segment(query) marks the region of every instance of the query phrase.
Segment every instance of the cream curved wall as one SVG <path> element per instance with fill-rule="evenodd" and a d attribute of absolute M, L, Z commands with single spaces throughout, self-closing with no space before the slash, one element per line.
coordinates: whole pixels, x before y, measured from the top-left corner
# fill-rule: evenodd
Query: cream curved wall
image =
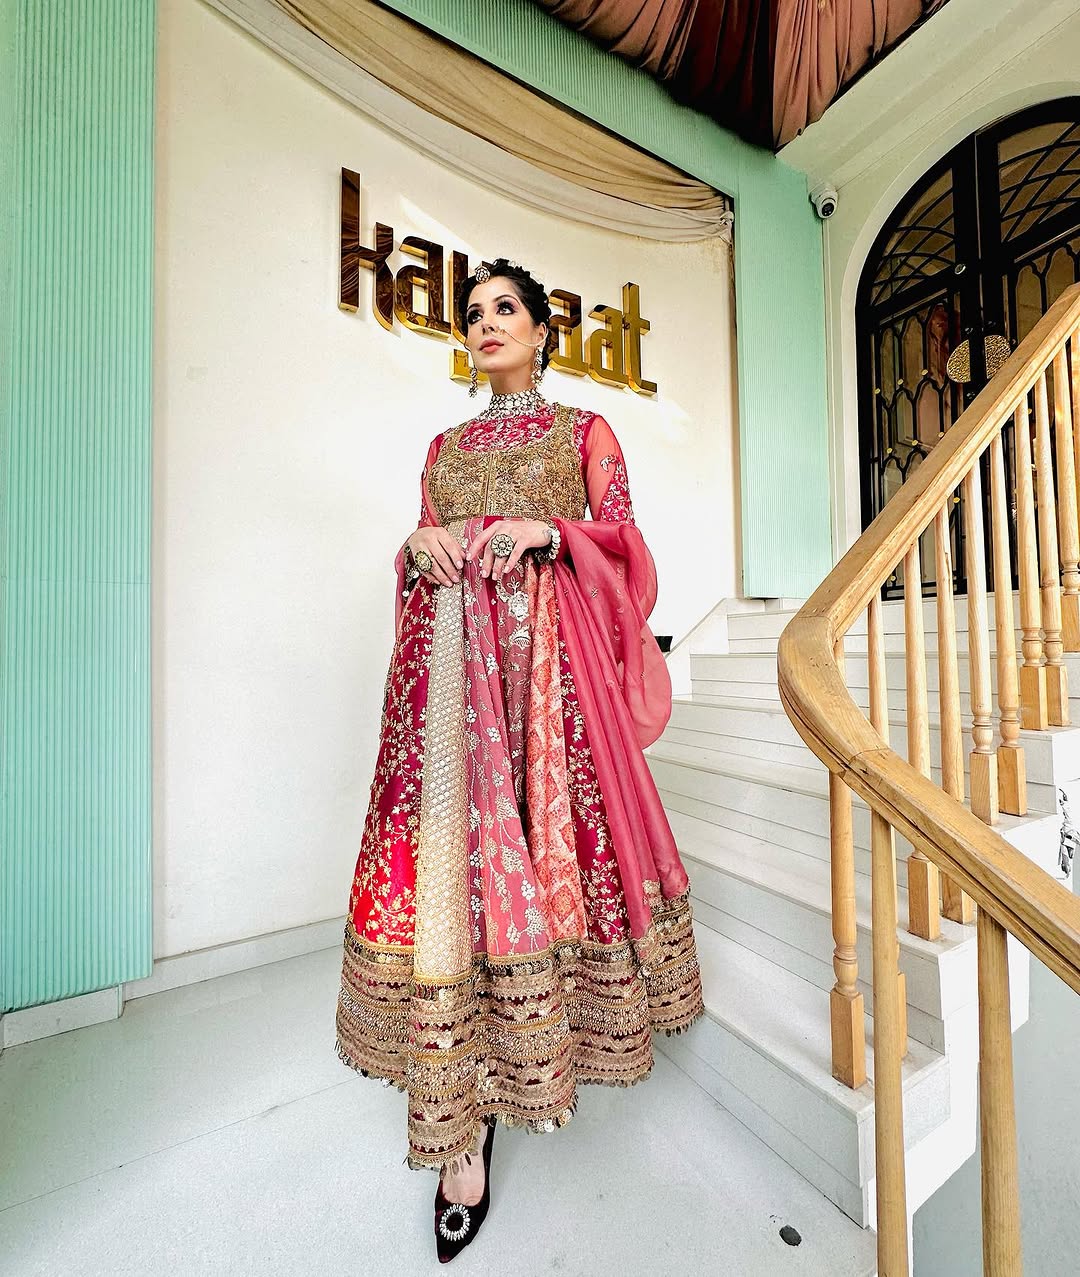
<path fill-rule="evenodd" d="M 815 146 L 813 129 L 784 149 L 783 158 L 808 169 L 811 186 L 829 180 L 840 195 L 836 214 L 823 224 L 826 280 L 828 371 L 834 504 L 834 542 L 838 557 L 859 537 L 861 526 L 855 303 L 863 266 L 877 236 L 899 202 L 936 161 L 973 132 L 1032 105 L 1080 93 L 1080 14 L 1074 0 L 953 0 L 908 43 L 832 109 L 825 122 L 845 144 Z M 968 43 L 947 33 L 946 22 L 978 30 Z M 896 81 L 907 72 L 906 97 L 900 97 Z M 853 126 L 861 120 L 862 134 Z"/>
<path fill-rule="evenodd" d="M 736 586 L 733 322 L 726 250 L 720 244 L 666 245 L 603 232 L 517 207 L 412 152 L 196 0 L 161 0 L 158 85 L 153 594 L 155 853 L 155 955 L 161 957 L 344 914 L 370 784 L 392 631 L 394 551 L 417 519 L 419 470 L 430 438 L 470 413 L 465 390 L 449 380 L 447 343 L 377 325 L 365 277 L 359 314 L 337 309 L 338 175 L 343 164 L 362 173 L 362 229 L 370 245 L 376 220 L 478 256 L 504 253 L 529 265 L 550 284 L 581 291 L 586 303 L 618 303 L 623 282 L 637 281 L 652 330 L 643 340 L 645 374 L 660 385 L 656 401 L 554 373 L 544 383 L 548 396 L 601 411 L 625 449 L 637 516 L 657 561 L 661 585 L 653 627 L 677 638 Z M 463 85 L 464 109 L 497 110 L 497 103 L 470 103 Z"/>

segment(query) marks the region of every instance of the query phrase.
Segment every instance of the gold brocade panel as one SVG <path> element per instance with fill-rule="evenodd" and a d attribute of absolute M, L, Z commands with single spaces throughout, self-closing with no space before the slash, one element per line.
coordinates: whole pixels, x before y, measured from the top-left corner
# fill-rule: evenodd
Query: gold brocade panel
<path fill-rule="evenodd" d="M 587 502 L 578 450 L 574 438 L 574 410 L 559 404 L 552 425 L 540 438 L 512 448 L 471 452 L 459 446 L 468 422 L 448 432 L 428 476 L 428 489 L 443 527 L 453 520 L 479 515 L 496 515 L 506 518 L 546 519 L 556 517 L 577 521 L 585 517 Z"/>

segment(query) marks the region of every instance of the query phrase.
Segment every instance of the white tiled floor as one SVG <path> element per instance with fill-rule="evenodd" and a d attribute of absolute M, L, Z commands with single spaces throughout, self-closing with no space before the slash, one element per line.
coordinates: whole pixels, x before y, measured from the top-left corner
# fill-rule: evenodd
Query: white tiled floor
<path fill-rule="evenodd" d="M 438 1270 L 430 1221 L 435 1176 L 405 1169 L 404 1095 L 345 1070 L 333 1052 L 333 1014 L 339 967 L 336 948 L 130 1002 L 120 1020 L 10 1049 L 0 1057 L 0 1272 L 7 1275 L 291 1274 L 407 1275 Z M 537 1137 L 499 1127 L 493 1148 L 493 1206 L 479 1240 L 454 1263 L 454 1272 L 636 1277 L 640 1274 L 717 1274 L 721 1277 L 854 1277 L 873 1272 L 873 1241 L 776 1157 L 660 1052 L 652 1078 L 632 1090 L 584 1087 L 575 1121 L 557 1134 Z M 799 1229 L 803 1244 L 792 1249 L 778 1237 L 784 1223 Z"/>

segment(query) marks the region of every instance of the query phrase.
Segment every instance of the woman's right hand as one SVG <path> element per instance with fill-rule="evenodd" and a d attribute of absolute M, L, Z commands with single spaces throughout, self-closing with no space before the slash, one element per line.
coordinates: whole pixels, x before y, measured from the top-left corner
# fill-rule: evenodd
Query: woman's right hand
<path fill-rule="evenodd" d="M 450 587 L 460 581 L 460 571 L 463 566 L 462 548 L 445 528 L 426 526 L 418 529 L 408 538 L 407 545 L 415 563 L 416 554 L 423 549 L 431 557 L 432 565 L 429 571 L 420 573 L 431 582 Z"/>

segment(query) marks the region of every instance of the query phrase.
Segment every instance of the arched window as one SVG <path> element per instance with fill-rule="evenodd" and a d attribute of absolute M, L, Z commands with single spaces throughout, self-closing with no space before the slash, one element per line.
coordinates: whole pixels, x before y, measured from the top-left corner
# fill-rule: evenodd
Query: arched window
<path fill-rule="evenodd" d="M 875 241 L 860 280 L 856 310 L 863 524 L 871 522 L 1006 357 L 1068 285 L 1080 280 L 1080 98 L 1070 97 L 1022 111 L 970 135 L 932 168 L 898 206 Z M 932 541 L 923 550 L 924 581 L 934 581 Z M 959 503 L 953 506 L 954 560 L 959 566 Z M 1006 433 L 1007 461 L 1011 471 L 1011 440 Z"/>

